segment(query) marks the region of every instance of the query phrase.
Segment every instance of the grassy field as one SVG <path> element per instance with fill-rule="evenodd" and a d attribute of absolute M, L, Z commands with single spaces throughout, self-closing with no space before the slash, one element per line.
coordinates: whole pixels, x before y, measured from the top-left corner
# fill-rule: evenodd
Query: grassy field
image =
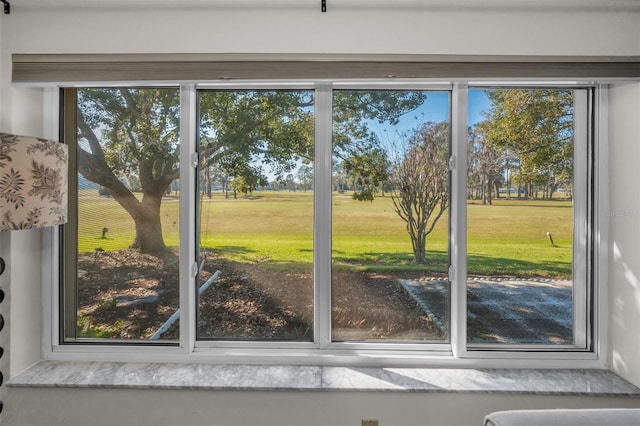
<path fill-rule="evenodd" d="M 468 268 L 470 274 L 557 277 L 571 277 L 572 210 L 570 201 L 540 201 L 494 200 L 494 206 L 484 206 L 470 201 L 468 205 Z M 313 219 L 313 192 L 266 191 L 254 193 L 250 198 L 226 199 L 219 193 L 211 200 L 205 199 L 202 203 L 201 245 L 235 261 L 261 263 L 273 269 L 308 270 L 312 269 Z M 427 266 L 412 265 L 411 243 L 403 222 L 394 211 L 390 196 L 379 197 L 372 202 L 354 202 L 349 195 L 335 193 L 332 200 L 333 220 L 332 238 L 334 267 L 367 271 L 420 271 L 443 273 L 447 271 L 448 219 L 445 214 L 427 240 Z M 79 252 L 92 252 L 99 247 L 105 250 L 126 248 L 134 238 L 133 222 L 125 211 L 111 198 L 101 198 L 93 193 L 80 193 Z M 178 246 L 178 199 L 169 197 L 163 201 L 161 212 L 165 243 L 170 246 Z M 551 232 L 555 245 L 550 245 L 546 232 Z M 102 239 L 102 229 L 106 227 L 108 231 Z"/>

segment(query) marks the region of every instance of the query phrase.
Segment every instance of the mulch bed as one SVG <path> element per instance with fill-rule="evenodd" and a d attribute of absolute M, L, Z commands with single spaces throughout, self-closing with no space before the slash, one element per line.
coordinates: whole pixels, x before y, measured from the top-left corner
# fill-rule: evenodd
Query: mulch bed
<path fill-rule="evenodd" d="M 200 297 L 197 325 L 199 339 L 287 340 L 313 341 L 313 289 L 311 273 L 295 273 L 270 269 L 258 264 L 234 263 L 209 253 L 200 277 L 203 284 L 217 270 L 222 273 Z M 141 254 L 133 249 L 78 255 L 78 332 L 81 337 L 125 339 L 149 339 L 178 308 L 178 258 L 173 252 L 160 257 Z M 446 337 L 399 283 L 396 275 L 390 275 L 344 271 L 335 271 L 332 276 L 333 340 L 398 340 L 441 341 Z M 178 339 L 179 320 L 162 335 L 161 339 Z"/>

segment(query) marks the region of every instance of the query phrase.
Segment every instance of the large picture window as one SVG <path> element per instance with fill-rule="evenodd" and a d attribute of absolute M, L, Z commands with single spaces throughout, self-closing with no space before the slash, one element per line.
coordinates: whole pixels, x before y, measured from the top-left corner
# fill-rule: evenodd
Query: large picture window
<path fill-rule="evenodd" d="M 70 189 L 75 210 L 62 233 L 60 316 L 60 343 L 141 343 L 211 351 L 231 347 L 259 356 L 260 351 L 293 348 L 308 354 L 382 352 L 395 356 L 404 352 L 468 354 L 479 351 L 589 351 L 593 346 L 594 224 L 594 89 L 570 86 L 467 85 L 413 81 L 398 83 L 324 81 L 318 82 L 241 82 L 163 87 L 63 88 L 62 133 L 75 152 L 71 160 L 77 176 Z"/>

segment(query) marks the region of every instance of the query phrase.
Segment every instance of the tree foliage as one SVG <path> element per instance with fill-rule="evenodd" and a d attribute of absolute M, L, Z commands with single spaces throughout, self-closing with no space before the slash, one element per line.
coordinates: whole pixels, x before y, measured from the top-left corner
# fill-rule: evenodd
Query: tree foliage
<path fill-rule="evenodd" d="M 263 91 L 259 90 L 247 91 L 204 91 L 200 96 L 200 151 L 202 160 L 208 164 L 223 162 L 230 156 L 237 162 L 252 163 L 260 163 L 271 168 L 272 172 L 281 177 L 294 170 L 299 163 L 308 164 L 313 160 L 313 141 L 314 134 L 313 91 Z"/>
<path fill-rule="evenodd" d="M 526 195 L 534 196 L 534 187 L 544 186 L 546 196 L 550 199 L 559 185 L 570 186 L 573 174 L 573 94 L 572 90 L 546 89 L 505 89 L 503 90 L 490 90 L 486 92 L 491 102 L 491 108 L 486 120 L 478 124 L 479 130 L 489 143 L 493 149 L 503 153 L 504 158 L 517 158 L 513 163 L 517 166 L 514 179 L 526 188 Z"/>
<path fill-rule="evenodd" d="M 404 114 L 414 110 L 424 103 L 426 96 L 424 92 L 416 91 L 370 91 L 347 90 L 334 92 L 333 109 L 333 141 L 334 161 L 340 165 L 345 177 L 350 180 L 353 191 L 352 197 L 356 200 L 365 201 L 372 201 L 379 187 L 388 180 L 390 163 L 386 150 L 382 147 L 378 136 L 370 127 L 372 123 L 396 125 Z"/>
<path fill-rule="evenodd" d="M 483 204 L 492 204 L 494 188 L 499 196 L 499 187 L 503 182 L 502 173 L 504 164 L 505 154 L 490 143 L 484 135 L 482 126 L 476 125 L 469 128 L 468 139 L 467 173 L 468 179 L 467 185 L 472 197 L 480 198 Z M 474 189 L 478 194 L 473 194 Z"/>
<path fill-rule="evenodd" d="M 342 165 L 343 170 L 346 176 L 351 179 L 354 190 L 352 196 L 353 199 L 361 201 L 373 201 L 377 188 L 389 178 L 389 171 L 390 165 L 386 151 L 381 148 L 373 148 L 368 151 L 353 154 L 349 157 L 343 160 Z"/>

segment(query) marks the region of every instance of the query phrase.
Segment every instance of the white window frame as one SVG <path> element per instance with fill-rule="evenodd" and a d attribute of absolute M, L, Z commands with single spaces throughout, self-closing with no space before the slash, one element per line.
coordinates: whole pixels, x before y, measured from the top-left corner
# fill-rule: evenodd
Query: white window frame
<path fill-rule="evenodd" d="M 135 344 L 114 345 L 103 342 L 88 344 L 60 344 L 59 293 L 59 259 L 60 235 L 56 228 L 43 230 L 43 329 L 42 350 L 44 359 L 61 360 L 85 360 L 89 359 L 117 361 L 201 362 L 277 364 L 350 365 L 456 367 L 605 368 L 606 334 L 599 331 L 606 329 L 606 285 L 607 269 L 607 222 L 598 212 L 606 211 L 607 141 L 607 90 L 605 84 L 548 83 L 534 82 L 542 87 L 594 87 L 596 100 L 593 127 L 593 149 L 599 161 L 594 161 L 593 214 L 594 250 L 590 261 L 594 271 L 593 312 L 592 349 L 587 351 L 528 351 L 521 344 L 512 350 L 503 347 L 473 348 L 466 341 L 466 287 L 466 256 L 466 167 L 459 167 L 466 163 L 468 88 L 489 85 L 494 88 L 497 83 L 460 81 L 449 82 L 372 80 L 363 82 L 339 81 L 322 81 L 311 83 L 281 82 L 288 88 L 313 86 L 316 90 L 316 137 L 315 180 L 316 200 L 331 196 L 330 180 L 325 177 L 331 171 L 331 135 L 330 114 L 318 114 L 317 111 L 331 111 L 332 88 L 350 87 L 416 89 L 451 86 L 452 93 L 452 152 L 456 166 L 452 174 L 450 247 L 455 285 L 451 286 L 451 317 L 450 344 L 439 344 L 330 342 L 330 294 L 314 285 L 316 338 L 314 343 L 278 342 L 204 342 L 195 340 L 195 281 L 192 276 L 195 259 L 195 215 L 182 213 L 195 206 L 195 170 L 191 164 L 196 145 L 196 91 L 200 88 L 223 87 L 228 88 L 277 87 L 279 82 L 268 81 L 181 85 L 181 171 L 192 171 L 180 179 L 181 193 L 190 195 L 181 197 L 180 229 L 189 229 L 181 235 L 180 262 L 180 301 L 181 317 L 190 319 L 181 322 L 179 345 L 156 346 Z M 59 133 L 59 87 L 44 88 L 43 116 L 45 137 L 56 138 Z M 331 247 L 330 237 L 314 236 L 314 280 L 330 283 Z M 315 229 L 327 226 L 330 230 L 331 204 L 314 202 Z M 150 86 L 154 82 L 133 84 L 111 82 L 107 85 L 92 84 L 86 87 Z M 521 82 L 529 87 L 532 82 Z"/>
<path fill-rule="evenodd" d="M 464 356 L 472 356 L 477 351 L 499 352 L 507 350 L 518 351 L 528 351 L 555 352 L 565 350 L 581 350 L 589 353 L 592 342 L 589 315 L 590 294 L 589 288 L 593 279 L 595 286 L 595 277 L 591 278 L 586 268 L 575 267 L 578 265 L 592 265 L 589 251 L 593 243 L 591 233 L 595 228 L 590 224 L 588 216 L 590 212 L 588 205 L 592 201 L 596 191 L 595 185 L 591 194 L 587 180 L 595 173 L 588 165 L 593 155 L 592 150 L 596 150 L 595 129 L 590 129 L 594 106 L 588 98 L 589 93 L 587 89 L 594 89 L 594 86 L 561 83 L 525 82 L 517 84 L 510 82 L 486 84 L 476 83 L 469 89 L 490 89 L 513 88 L 533 89 L 537 88 L 560 89 L 574 89 L 574 118 L 573 127 L 574 131 L 573 214 L 573 235 L 572 272 L 573 343 L 560 345 L 532 344 L 489 344 L 467 343 Z M 459 225 L 466 231 L 466 204 L 464 211 L 458 214 L 464 219 L 464 224 Z M 466 266 L 466 246 L 464 253 Z M 461 190 L 467 190 L 465 185 Z M 466 156 L 466 149 L 462 154 Z"/>

